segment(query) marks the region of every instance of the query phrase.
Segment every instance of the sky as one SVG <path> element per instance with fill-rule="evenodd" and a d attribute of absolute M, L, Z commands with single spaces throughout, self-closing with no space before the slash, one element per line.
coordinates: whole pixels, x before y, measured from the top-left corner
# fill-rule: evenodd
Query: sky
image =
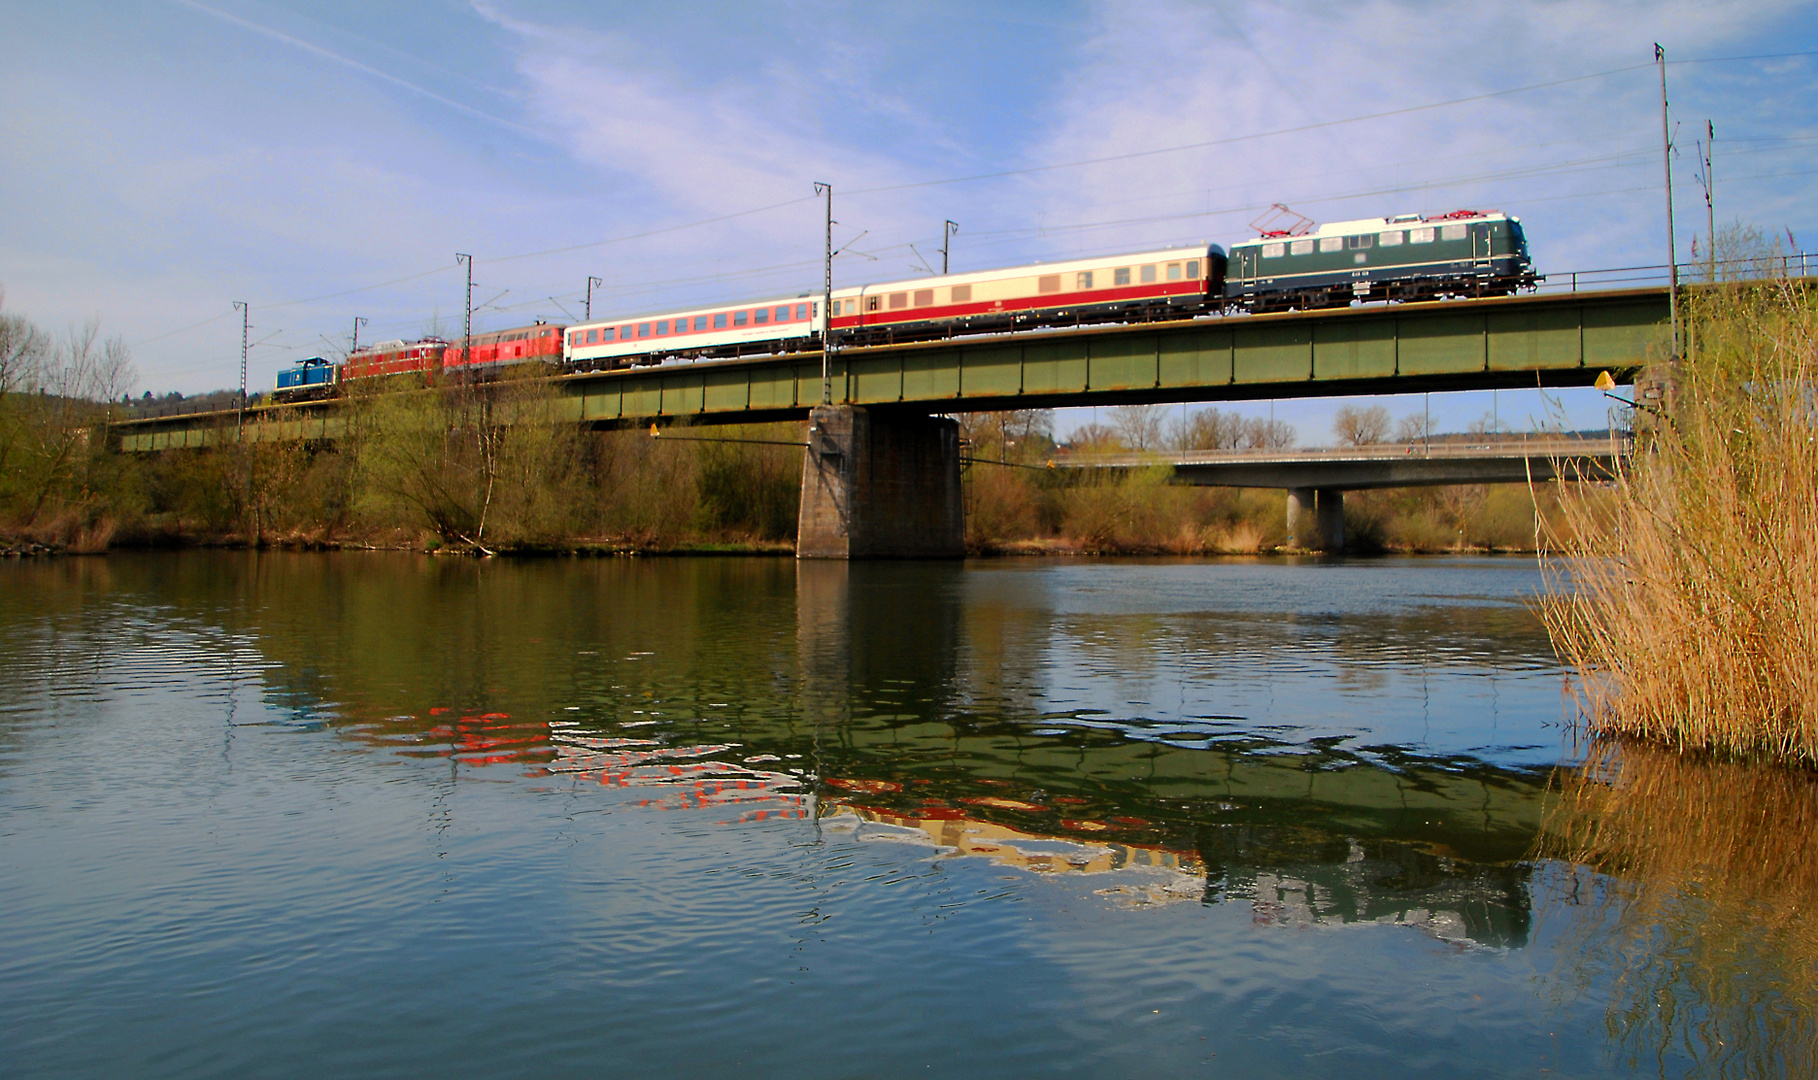
<path fill-rule="evenodd" d="M 258 390 L 300 357 L 345 352 L 357 317 L 362 341 L 460 333 L 466 277 L 455 253 L 472 253 L 476 330 L 581 317 L 591 276 L 595 316 L 819 290 L 825 209 L 811 185 L 833 184 L 837 286 L 938 270 L 943 220 L 957 221 L 950 266 L 967 270 L 1167 245 L 1238 241 L 1274 202 L 1319 221 L 1479 207 L 1520 215 L 1542 274 L 1664 264 L 1666 254 L 1658 41 L 1668 52 L 1679 258 L 1707 232 L 1699 144 L 1712 123 L 1715 215 L 1818 251 L 1818 6 L 1769 0 L 1479 4 L 1370 0 L 1346 4 L 1012 2 L 649 4 L 521 0 L 307 3 L 260 0 L 0 1 L 10 49 L 0 76 L 0 277 L 5 309 L 54 330 L 92 317 L 131 346 L 143 390 L 195 392 L 238 385 L 241 299 L 250 305 L 249 385 Z M 1386 399 L 1396 416 L 1433 410 L 1435 430 L 1455 430 L 1492 412 L 1511 428 L 1550 418 L 1601 427 L 1607 402 L 1596 393 L 1507 392 Z M 1222 406 L 1294 422 L 1306 444 L 1328 441 L 1333 399 Z M 1064 410 L 1062 435 L 1092 412 Z"/>

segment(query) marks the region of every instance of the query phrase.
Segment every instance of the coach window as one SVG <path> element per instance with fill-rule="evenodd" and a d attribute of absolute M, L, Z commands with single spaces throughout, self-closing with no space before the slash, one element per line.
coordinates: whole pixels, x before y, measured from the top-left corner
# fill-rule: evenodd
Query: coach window
<path fill-rule="evenodd" d="M 1365 249 L 1373 246 L 1376 234 L 1362 234 L 1344 237 L 1346 249 L 1356 250 Z"/>
<path fill-rule="evenodd" d="M 875 295 L 865 297 L 865 310 L 868 312 L 874 312 L 880 309 L 880 297 Z"/>
<path fill-rule="evenodd" d="M 733 314 L 733 324 L 735 327 L 747 325 L 749 320 L 749 311 L 741 310 Z"/>
<path fill-rule="evenodd" d="M 620 341 L 629 341 L 633 339 L 634 333 L 634 328 L 631 324 L 620 328 L 618 337 Z"/>
<path fill-rule="evenodd" d="M 768 307 L 762 308 L 754 309 L 752 313 L 754 323 L 760 325 L 767 324 L 770 316 L 770 311 Z"/>
<path fill-rule="evenodd" d="M 581 345 L 584 340 L 582 332 L 577 330 L 568 335 L 570 347 L 575 347 Z"/>
<path fill-rule="evenodd" d="M 1172 281 L 1177 281 L 1181 279 L 1182 275 L 1182 268 L 1180 263 L 1171 263 L 1167 264 L 1166 273 L 1167 280 Z"/>
<path fill-rule="evenodd" d="M 950 294 L 951 302 L 956 303 L 966 303 L 972 300 L 972 288 L 970 284 L 952 286 Z"/>
<path fill-rule="evenodd" d="M 1435 228 L 1430 227 L 1420 227 L 1409 230 L 1408 241 L 1412 244 L 1422 244 L 1434 242 L 1435 236 Z"/>
<path fill-rule="evenodd" d="M 708 321 L 708 317 L 704 315 L 694 316 L 693 327 L 694 331 L 702 331 L 707 329 Z"/>
<path fill-rule="evenodd" d="M 1076 290 L 1088 290 L 1093 288 L 1094 276 L 1093 272 L 1089 271 L 1076 273 Z"/>
<path fill-rule="evenodd" d="M 902 308 L 907 306 L 908 300 L 908 294 L 904 292 L 889 293 L 888 300 L 888 307 L 893 310 Z"/>
<path fill-rule="evenodd" d="M 660 320 L 655 325 L 655 336 L 665 336 L 669 330 L 670 324 L 668 320 Z"/>
<path fill-rule="evenodd" d="M 803 303 L 795 305 L 795 319 L 804 319 L 808 317 L 807 304 Z"/>
<path fill-rule="evenodd" d="M 679 333 L 687 332 L 689 325 L 689 320 L 685 317 L 674 320 L 674 332 Z"/>
<path fill-rule="evenodd" d="M 1152 264 L 1141 266 L 1140 279 L 1142 283 L 1153 283 L 1156 279 L 1156 266 Z"/>
<path fill-rule="evenodd" d="M 713 325 L 714 329 L 724 329 L 727 325 L 727 314 L 723 312 L 713 314 Z"/>
<path fill-rule="evenodd" d="M 1186 263 L 1186 275 L 1188 279 L 1198 279 L 1200 271 L 1200 264 L 1198 260 L 1191 260 Z"/>
<path fill-rule="evenodd" d="M 913 306 L 918 307 L 931 306 L 933 303 L 933 289 L 923 289 L 914 291 L 912 299 Z"/>
<path fill-rule="evenodd" d="M 598 341 L 598 331 L 594 329 L 589 329 L 586 333 L 586 343 L 591 345 Z"/>
<path fill-rule="evenodd" d="M 1340 236 L 1319 237 L 1318 246 L 1319 253 L 1327 253 L 1341 251 L 1344 246 L 1344 237 Z"/>
<path fill-rule="evenodd" d="M 1404 237 L 1403 231 L 1398 230 L 1380 233 L 1378 240 L 1378 244 L 1385 247 L 1392 246 L 1399 246 L 1403 243 Z"/>
<path fill-rule="evenodd" d="M 1060 275 L 1043 275 L 1038 278 L 1038 293 L 1053 293 L 1060 291 Z"/>
<path fill-rule="evenodd" d="M 645 323 L 638 326 L 638 338 L 650 337 L 651 324 Z"/>
<path fill-rule="evenodd" d="M 1296 256 L 1310 254 L 1314 249 L 1314 241 L 1310 239 L 1300 239 L 1289 242 L 1288 253 Z"/>
<path fill-rule="evenodd" d="M 1131 284 L 1131 273 L 1129 267 L 1114 269 L 1113 286 L 1126 286 Z"/>
<path fill-rule="evenodd" d="M 790 316 L 790 305 L 778 305 L 775 310 L 775 317 L 779 322 L 789 320 Z"/>
<path fill-rule="evenodd" d="M 1467 225 L 1461 224 L 1448 224 L 1441 227 L 1440 237 L 1441 241 L 1451 241 L 1464 240 L 1466 237 Z"/>

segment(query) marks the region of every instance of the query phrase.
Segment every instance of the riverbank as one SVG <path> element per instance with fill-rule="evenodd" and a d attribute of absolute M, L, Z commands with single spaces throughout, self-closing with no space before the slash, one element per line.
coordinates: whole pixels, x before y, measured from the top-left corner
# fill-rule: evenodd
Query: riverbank
<path fill-rule="evenodd" d="M 110 452 L 104 438 L 71 443 L 55 463 L 0 478 L 0 542 L 79 553 L 148 546 L 367 547 L 539 554 L 572 551 L 608 553 L 779 552 L 797 535 L 804 432 L 801 423 L 642 431 L 590 431 L 565 422 L 549 387 L 521 379 L 427 394 L 367 386 L 342 406 L 346 432 L 332 443 L 250 443 L 148 454 Z M 1059 453 L 1047 413 L 970 414 L 962 422 L 967 548 L 974 554 L 1210 555 L 1259 553 L 1289 548 L 1283 492 L 1174 485 L 1168 466 L 1112 472 L 1045 468 Z M 1475 486 L 1349 492 L 1346 497 L 1346 549 L 1361 554 L 1539 550 L 1539 536 L 1566 534 L 1577 526 L 1557 514 L 1557 485 Z M 1178 435 L 1234 448 L 1292 435 L 1206 422 Z"/>

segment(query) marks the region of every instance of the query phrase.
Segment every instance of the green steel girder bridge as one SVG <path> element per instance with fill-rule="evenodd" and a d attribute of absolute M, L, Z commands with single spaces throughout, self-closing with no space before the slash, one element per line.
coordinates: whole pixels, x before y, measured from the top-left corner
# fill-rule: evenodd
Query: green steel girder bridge
<path fill-rule="evenodd" d="M 838 350 L 829 365 L 832 404 L 889 413 L 928 414 L 1032 408 L 1588 385 L 1605 369 L 1624 383 L 1664 344 L 1670 311 L 1665 287 L 1653 287 L 1060 329 Z M 603 427 L 674 423 L 715 424 L 804 419 L 822 400 L 822 354 L 800 353 L 565 375 L 553 378 L 572 421 Z M 336 401 L 213 412 L 124 422 L 112 429 L 122 450 L 133 452 L 209 446 L 235 440 L 331 440 L 342 434 Z"/>

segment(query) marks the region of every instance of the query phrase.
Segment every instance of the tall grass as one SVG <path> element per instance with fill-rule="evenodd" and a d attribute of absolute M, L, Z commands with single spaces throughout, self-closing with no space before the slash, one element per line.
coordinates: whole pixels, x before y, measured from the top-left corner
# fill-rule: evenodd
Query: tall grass
<path fill-rule="evenodd" d="M 1758 278 L 1714 284 L 1692 293 L 1683 304 L 1688 342 L 1684 361 L 1661 375 L 1661 406 L 1643 414 L 1637 452 L 1607 500 L 1564 499 L 1569 534 L 1558 545 L 1565 558 L 1552 576 L 1542 610 L 1558 650 L 1580 673 L 1585 716 L 1592 732 L 1636 736 L 1684 749 L 1818 763 L 1818 441 L 1814 377 L 1818 375 L 1818 309 L 1813 292 L 1801 283 Z"/>

